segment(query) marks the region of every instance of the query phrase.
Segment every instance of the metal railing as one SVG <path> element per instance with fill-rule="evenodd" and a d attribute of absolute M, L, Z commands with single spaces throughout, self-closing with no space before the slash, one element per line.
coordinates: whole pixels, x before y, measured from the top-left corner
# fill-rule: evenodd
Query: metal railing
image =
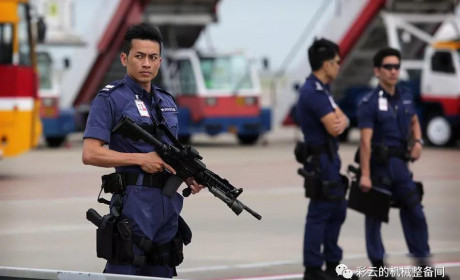
<path fill-rule="evenodd" d="M 155 280 L 166 279 L 164 278 L 150 277 L 121 275 L 76 271 L 51 270 L 43 269 L 20 268 L 18 267 L 0 267 L 0 280 L 29 280 L 33 279 L 36 280 L 40 279 L 53 280 L 63 280 L 61 279 L 69 280 L 119 280 L 123 279 L 132 280 Z M 176 278 L 175 278 L 177 280 L 181 280 Z"/>

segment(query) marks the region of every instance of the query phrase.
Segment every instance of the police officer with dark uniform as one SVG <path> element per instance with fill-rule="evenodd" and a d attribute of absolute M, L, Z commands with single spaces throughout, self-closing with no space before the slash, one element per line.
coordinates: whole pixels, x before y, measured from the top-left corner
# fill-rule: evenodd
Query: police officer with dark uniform
<path fill-rule="evenodd" d="M 360 180 L 361 189 L 366 192 L 370 190 L 373 184 L 388 190 L 392 193 L 392 198 L 400 203 L 400 217 L 403 228 L 405 239 L 411 255 L 419 266 L 425 267 L 429 265 L 430 249 L 428 243 L 428 229 L 420 196 L 408 167 L 408 160 L 418 160 L 421 155 L 423 143 L 419 121 L 415 111 L 415 106 L 412 95 L 407 89 L 397 86 L 399 74 L 401 57 L 398 50 L 390 48 L 385 48 L 378 51 L 374 57 L 374 74 L 380 80 L 377 88 L 363 98 L 358 107 L 358 124 L 361 131 L 360 150 L 360 162 L 362 174 Z M 367 253 L 372 265 L 377 268 L 384 267 L 384 256 L 385 252 L 381 236 L 381 221 L 366 215 L 365 225 Z M 385 277 L 375 276 L 371 279 L 396 279 L 389 276 Z M 438 278 L 450 279 L 446 276 Z M 385 180 L 390 184 L 384 184 Z M 409 142 L 414 142 L 409 146 Z"/>
<path fill-rule="evenodd" d="M 344 279 L 337 278 L 336 267 L 342 258 L 342 250 L 337 244 L 341 227 L 345 219 L 347 203 L 344 198 L 346 189 L 340 173 L 341 163 L 338 153 L 338 136 L 348 127 L 348 119 L 336 104 L 331 96 L 329 83 L 337 77 L 340 66 L 339 47 L 334 43 L 325 39 L 315 41 L 308 50 L 309 61 L 313 72 L 307 79 L 305 83 L 300 89 L 299 99 L 296 107 L 297 117 L 304 136 L 305 143 L 296 147 L 296 156 L 298 161 L 304 162 L 306 196 L 310 198 L 305 228 L 303 256 L 303 263 L 305 267 L 304 279 L 311 280 L 334 279 Z M 298 155 L 300 149 L 304 156 L 299 160 Z M 326 271 L 321 270 L 326 261 Z"/>
<path fill-rule="evenodd" d="M 129 117 L 142 127 L 152 127 L 156 124 L 163 124 L 176 138 L 178 129 L 178 111 L 174 99 L 167 91 L 152 84 L 152 80 L 157 76 L 161 62 L 162 38 L 158 29 L 151 25 L 143 23 L 129 27 L 124 37 L 124 43 L 120 59 L 127 72 L 123 79 L 106 85 L 97 95 L 92 103 L 84 135 L 82 163 L 102 167 L 115 167 L 116 174 L 121 174 L 123 188 L 121 215 L 129 225 L 133 235 L 141 238 L 144 243 L 154 244 L 159 251 L 156 256 L 149 256 L 137 245 L 133 245 L 134 255 L 147 257 L 144 265 L 109 260 L 105 268 L 106 273 L 150 276 L 171 278 L 175 273 L 175 267 L 167 259 L 168 253 L 157 248 L 169 248 L 168 245 L 178 233 L 179 216 L 183 203 L 183 197 L 175 191 L 172 195 L 167 195 L 161 191 L 165 183 L 175 170 L 163 161 L 155 151 L 154 147 L 142 141 L 137 141 L 111 132 L 115 125 L 124 117 Z M 193 193 L 198 193 L 202 187 L 191 178 L 187 182 Z M 163 142 L 171 144 L 172 140 L 164 133 L 160 136 Z M 108 143 L 108 149 L 103 146 Z"/>

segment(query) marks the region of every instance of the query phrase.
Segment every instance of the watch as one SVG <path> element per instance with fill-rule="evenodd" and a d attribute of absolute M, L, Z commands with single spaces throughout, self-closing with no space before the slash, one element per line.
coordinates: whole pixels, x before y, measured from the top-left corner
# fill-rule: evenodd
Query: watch
<path fill-rule="evenodd" d="M 424 142 L 423 139 L 415 139 L 414 142 L 418 142 L 419 143 L 423 146 L 424 146 Z"/>

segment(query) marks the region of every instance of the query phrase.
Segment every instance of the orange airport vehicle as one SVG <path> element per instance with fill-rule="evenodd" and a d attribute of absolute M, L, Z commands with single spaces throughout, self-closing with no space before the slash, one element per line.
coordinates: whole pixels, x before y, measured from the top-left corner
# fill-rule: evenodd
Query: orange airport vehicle
<path fill-rule="evenodd" d="M 39 114 L 39 101 L 37 93 L 38 83 L 36 68 L 36 62 L 34 50 L 34 39 L 32 35 L 32 28 L 29 3 L 25 0 L 0 0 L 0 114 L 0 158 L 3 157 L 15 156 L 27 151 L 37 145 L 41 134 L 41 126 Z"/>

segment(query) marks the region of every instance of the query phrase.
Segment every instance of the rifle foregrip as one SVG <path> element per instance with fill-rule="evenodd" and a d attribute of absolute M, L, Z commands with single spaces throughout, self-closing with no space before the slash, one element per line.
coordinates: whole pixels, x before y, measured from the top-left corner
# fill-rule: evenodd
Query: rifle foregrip
<path fill-rule="evenodd" d="M 189 187 L 185 188 L 182 192 L 182 194 L 185 198 L 186 197 L 190 196 L 191 192 L 191 188 Z"/>

